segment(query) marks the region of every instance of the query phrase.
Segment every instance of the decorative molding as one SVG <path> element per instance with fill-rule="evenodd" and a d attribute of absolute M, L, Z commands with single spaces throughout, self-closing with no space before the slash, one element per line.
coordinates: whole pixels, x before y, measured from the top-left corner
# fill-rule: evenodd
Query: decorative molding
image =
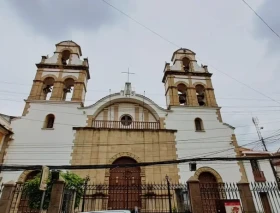
<path fill-rule="evenodd" d="M 35 170 L 25 170 L 19 177 L 17 183 L 24 183 L 27 177 L 30 173 L 34 171 Z"/>
<path fill-rule="evenodd" d="M 122 152 L 120 153 L 119 153 L 110 158 L 108 161 L 109 164 L 113 164 L 115 160 L 116 160 L 121 157 L 128 157 L 132 158 L 137 161 L 137 163 L 143 162 L 142 161 L 139 157 L 132 153 L 126 152 Z"/>
<path fill-rule="evenodd" d="M 196 76 L 211 77 L 212 75 L 212 73 L 207 73 L 203 72 L 205 73 L 199 72 L 190 72 L 174 71 L 166 71 L 164 74 L 162 81 L 162 83 L 165 83 L 165 81 L 167 77 L 167 76 L 172 75 L 188 76 L 190 74 L 192 76 Z"/>
<path fill-rule="evenodd" d="M 201 167 L 197 170 L 196 171 L 194 175 L 194 179 L 195 177 L 198 181 L 199 177 L 199 175 L 204 172 L 208 172 L 214 175 L 218 183 L 223 183 L 222 177 L 220 175 L 217 171 L 210 167 L 208 167 L 204 166 L 206 167 Z"/>

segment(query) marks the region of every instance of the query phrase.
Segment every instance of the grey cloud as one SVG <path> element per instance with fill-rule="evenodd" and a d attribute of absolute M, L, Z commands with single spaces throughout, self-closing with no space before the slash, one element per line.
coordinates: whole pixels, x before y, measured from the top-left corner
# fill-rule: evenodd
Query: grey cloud
<path fill-rule="evenodd" d="M 32 27 L 36 34 L 39 34 L 53 38 L 57 38 L 61 35 L 68 35 L 72 30 L 91 31 L 98 31 L 102 26 L 111 25 L 115 23 L 117 19 L 121 18 L 120 14 L 107 5 L 101 0 L 85 0 L 81 1 L 75 0 L 39 0 L 33 1 L 29 0 L 25 1 L 9 0 L 9 5 L 18 16 L 19 18 Z M 121 4 L 117 2 L 117 4 L 118 6 Z"/>
<path fill-rule="evenodd" d="M 280 35 L 280 15 L 279 11 L 280 5 L 280 1 L 270 0 L 265 0 L 262 5 L 258 8 L 257 12 L 268 24 L 274 31 Z M 280 43 L 279 39 L 262 21 L 256 16 L 255 15 L 254 22 L 254 33 L 257 39 L 262 39 L 267 42 L 268 48 L 267 52 L 271 53 L 275 53 L 275 52 L 280 50 Z"/>

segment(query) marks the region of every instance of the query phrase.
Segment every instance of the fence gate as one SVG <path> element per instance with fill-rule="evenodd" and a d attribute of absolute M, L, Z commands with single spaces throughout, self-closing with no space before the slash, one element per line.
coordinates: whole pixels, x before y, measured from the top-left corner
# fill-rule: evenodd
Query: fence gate
<path fill-rule="evenodd" d="M 220 212 L 222 213 L 223 210 L 218 208 L 222 202 L 222 201 L 229 200 L 238 200 L 240 199 L 239 195 L 239 191 L 237 185 L 232 183 L 200 183 L 200 189 L 202 202 L 204 213 L 213 213 Z"/>

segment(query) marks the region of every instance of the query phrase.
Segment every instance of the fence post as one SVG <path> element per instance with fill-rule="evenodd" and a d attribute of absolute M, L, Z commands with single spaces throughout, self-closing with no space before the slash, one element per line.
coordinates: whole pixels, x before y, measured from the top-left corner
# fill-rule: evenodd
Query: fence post
<path fill-rule="evenodd" d="M 13 199 L 15 191 L 15 182 L 11 181 L 5 184 L 4 185 L 4 186 L 1 197 L 0 202 L 0 212 L 3 213 L 9 213 L 10 211 L 11 206 Z"/>
<path fill-rule="evenodd" d="M 199 180 L 198 180 L 193 177 L 191 177 L 187 182 L 189 190 L 190 200 L 191 201 L 192 213 L 203 213 L 203 208 L 201 195 L 199 183 Z"/>
<path fill-rule="evenodd" d="M 256 209 L 254 203 L 252 193 L 250 189 L 249 183 L 247 182 L 239 182 L 237 184 L 239 191 L 244 213 L 256 213 Z"/>
<path fill-rule="evenodd" d="M 72 200 L 72 204 L 70 212 L 73 213 L 74 213 L 75 209 L 76 198 L 77 192 L 76 194 L 76 190 L 74 191 L 72 196 L 73 196 Z"/>
<path fill-rule="evenodd" d="M 64 191 L 65 181 L 60 179 L 56 181 L 55 181 L 52 187 L 51 195 L 50 200 L 49 207 L 47 212 L 50 213 L 58 213 L 60 212 L 63 201 L 63 197 Z"/>

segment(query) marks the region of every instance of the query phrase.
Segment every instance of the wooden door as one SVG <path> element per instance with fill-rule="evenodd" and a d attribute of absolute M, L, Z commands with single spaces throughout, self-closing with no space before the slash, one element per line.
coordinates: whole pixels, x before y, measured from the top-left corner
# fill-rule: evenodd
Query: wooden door
<path fill-rule="evenodd" d="M 140 167 L 128 167 L 126 168 L 115 168 L 111 169 L 110 173 L 109 184 L 109 196 L 108 209 L 127 209 L 132 210 L 136 206 L 141 209 L 141 184 Z M 123 157 L 116 160 L 113 164 L 127 164 L 136 163 L 136 161 L 127 157 Z"/>
<path fill-rule="evenodd" d="M 217 209 L 216 206 L 217 203 L 220 199 L 220 195 L 217 181 L 215 177 L 212 173 L 208 172 L 204 172 L 199 175 L 200 188 L 201 192 L 202 202 L 204 213 L 216 213 Z"/>

